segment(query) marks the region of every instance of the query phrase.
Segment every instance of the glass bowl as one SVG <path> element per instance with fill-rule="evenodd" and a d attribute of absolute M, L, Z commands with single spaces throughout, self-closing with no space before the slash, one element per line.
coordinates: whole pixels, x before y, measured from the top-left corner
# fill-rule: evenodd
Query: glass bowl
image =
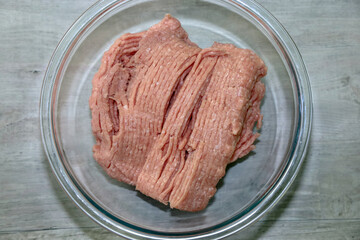
<path fill-rule="evenodd" d="M 294 43 L 286 31 L 272 15 L 256 2 L 249 0 L 237 1 L 233 0 L 141 0 L 129 0 L 127 1 L 99 1 L 91 7 L 72 25 L 58 45 L 50 61 L 45 75 L 41 94 L 40 111 L 40 119 L 43 144 L 53 171 L 62 186 L 74 202 L 90 217 L 104 227 L 124 237 L 149 239 L 182 238 L 193 239 L 225 237 L 248 226 L 257 220 L 276 204 L 292 183 L 301 165 L 306 150 L 311 128 L 312 104 L 309 80 L 303 61 Z M 227 173 L 217 186 L 218 190 L 205 210 L 194 213 L 184 212 L 170 208 L 137 192 L 132 187 L 109 178 L 92 157 L 92 147 L 95 141 L 91 129 L 91 116 L 88 102 L 92 86 L 91 81 L 100 64 L 101 56 L 119 36 L 127 32 L 137 32 L 145 30 L 162 19 L 167 12 L 179 19 L 193 42 L 204 48 L 209 46 L 215 41 L 223 43 L 232 43 L 239 47 L 252 49 L 263 59 L 268 68 L 268 74 L 263 80 L 267 89 L 261 108 L 264 118 L 260 137 L 256 143 L 256 151 L 228 166 Z"/>

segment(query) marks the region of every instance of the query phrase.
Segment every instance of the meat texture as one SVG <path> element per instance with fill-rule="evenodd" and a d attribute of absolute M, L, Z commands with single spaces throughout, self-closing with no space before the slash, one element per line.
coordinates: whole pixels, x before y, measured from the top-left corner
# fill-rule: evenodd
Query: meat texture
<path fill-rule="evenodd" d="M 151 27 L 148 31 L 136 34 L 126 34 L 119 38 L 104 55 L 100 69 L 93 79 L 93 89 L 90 101 L 90 105 L 92 112 L 92 128 L 97 142 L 93 149 L 95 158 L 111 177 L 130 184 L 135 185 L 147 155 L 162 127 L 171 98 L 179 84 L 187 75 L 201 49 L 189 40 L 187 34 L 181 27 L 180 23 L 168 15 L 162 22 Z"/>
<path fill-rule="evenodd" d="M 237 159 L 243 157 L 255 148 L 253 143 L 260 133 L 253 133 L 254 124 L 261 128 L 262 116 L 260 112 L 260 105 L 265 92 L 265 85 L 259 80 L 266 75 L 267 70 L 263 61 L 251 50 L 237 48 L 233 45 L 216 43 L 211 48 L 201 49 L 190 41 L 179 21 L 167 14 L 162 21 L 144 32 L 124 35 L 119 38 L 104 55 L 98 73 L 94 76 L 92 94 L 89 101 L 92 114 L 92 127 L 96 142 L 93 149 L 94 157 L 111 177 L 136 186 L 137 190 L 174 208 L 189 211 L 198 211 L 205 208 L 210 198 L 215 194 L 218 181 L 225 175 L 226 166 Z"/>

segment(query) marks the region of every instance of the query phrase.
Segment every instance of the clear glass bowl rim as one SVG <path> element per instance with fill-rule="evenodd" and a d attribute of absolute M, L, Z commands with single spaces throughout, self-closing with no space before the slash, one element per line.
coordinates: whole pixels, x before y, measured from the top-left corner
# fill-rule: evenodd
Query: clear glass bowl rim
<path fill-rule="evenodd" d="M 93 220 L 110 231 L 127 238 L 162 239 L 170 238 L 185 239 L 223 238 L 247 227 L 258 220 L 278 202 L 288 189 L 294 180 L 300 168 L 306 153 L 311 131 L 312 115 L 313 110 L 311 88 L 306 68 L 299 51 L 290 36 L 285 29 L 274 16 L 258 3 L 252 0 L 219 0 L 233 5 L 246 11 L 262 27 L 261 32 L 273 38 L 272 44 L 282 53 L 282 60 L 287 63 L 289 74 L 294 77 L 297 94 L 297 103 L 298 123 L 288 162 L 277 180 L 258 202 L 252 206 L 250 211 L 240 216 L 231 219 L 205 232 L 195 232 L 178 234 L 150 231 L 136 227 L 121 221 L 121 223 L 91 200 L 77 185 L 73 178 L 68 172 L 61 159 L 56 142 L 54 120 L 56 113 L 56 92 L 59 83 L 57 79 L 61 78 L 61 72 L 65 59 L 88 25 L 92 23 L 104 13 L 118 4 L 124 4 L 133 0 L 112 0 L 106 1 L 102 0 L 97 2 L 82 14 L 74 23 L 65 34 L 54 51 L 45 74 L 41 91 L 39 116 L 42 139 L 44 148 L 52 169 L 59 183 L 74 202 L 81 209 Z"/>

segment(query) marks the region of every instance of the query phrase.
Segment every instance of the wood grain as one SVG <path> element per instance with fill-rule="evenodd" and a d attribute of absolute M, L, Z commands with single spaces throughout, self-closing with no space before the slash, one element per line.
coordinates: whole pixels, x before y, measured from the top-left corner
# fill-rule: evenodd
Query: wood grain
<path fill-rule="evenodd" d="M 307 66 L 313 91 L 314 109 L 312 138 L 304 165 L 290 190 L 275 208 L 260 221 L 244 231 L 233 235 L 230 239 L 360 239 L 360 127 L 360 28 L 360 1 L 353 0 L 341 1 L 330 0 L 324 1 L 301 0 L 296 2 L 281 0 L 271 1 L 261 0 L 260 3 L 271 12 L 283 24 L 295 41 Z M 21 0 L 17 1 L 1 1 L 0 16 L 0 193 L 0 239 L 117 239 L 115 235 L 105 230 L 94 223 L 76 207 L 61 188 L 52 173 L 42 148 L 38 118 L 40 90 L 44 73 L 48 62 L 54 49 L 64 33 L 80 14 L 93 4 L 93 0 L 70 1 Z"/>

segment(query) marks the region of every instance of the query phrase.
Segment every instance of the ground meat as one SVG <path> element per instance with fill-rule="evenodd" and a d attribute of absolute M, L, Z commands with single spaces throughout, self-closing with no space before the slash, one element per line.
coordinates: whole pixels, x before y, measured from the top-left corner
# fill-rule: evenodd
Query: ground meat
<path fill-rule="evenodd" d="M 260 104 L 265 92 L 265 86 L 259 79 L 266 75 L 266 67 L 261 59 L 251 50 L 237 48 L 233 45 L 216 43 L 210 48 L 202 49 L 190 41 L 179 21 L 167 14 L 162 21 L 144 32 L 133 34 L 126 34 L 120 37 L 104 55 L 100 68 L 93 80 L 93 91 L 89 102 L 92 113 L 92 127 L 96 142 L 93 149 L 95 158 L 111 177 L 136 186 L 137 190 L 174 208 L 189 211 L 197 211 L 205 208 L 210 198 L 215 194 L 218 181 L 224 176 L 226 165 L 247 154 L 256 147 L 252 144 L 259 135 L 253 132 L 254 125 L 261 127 L 262 116 L 260 112 Z"/>

